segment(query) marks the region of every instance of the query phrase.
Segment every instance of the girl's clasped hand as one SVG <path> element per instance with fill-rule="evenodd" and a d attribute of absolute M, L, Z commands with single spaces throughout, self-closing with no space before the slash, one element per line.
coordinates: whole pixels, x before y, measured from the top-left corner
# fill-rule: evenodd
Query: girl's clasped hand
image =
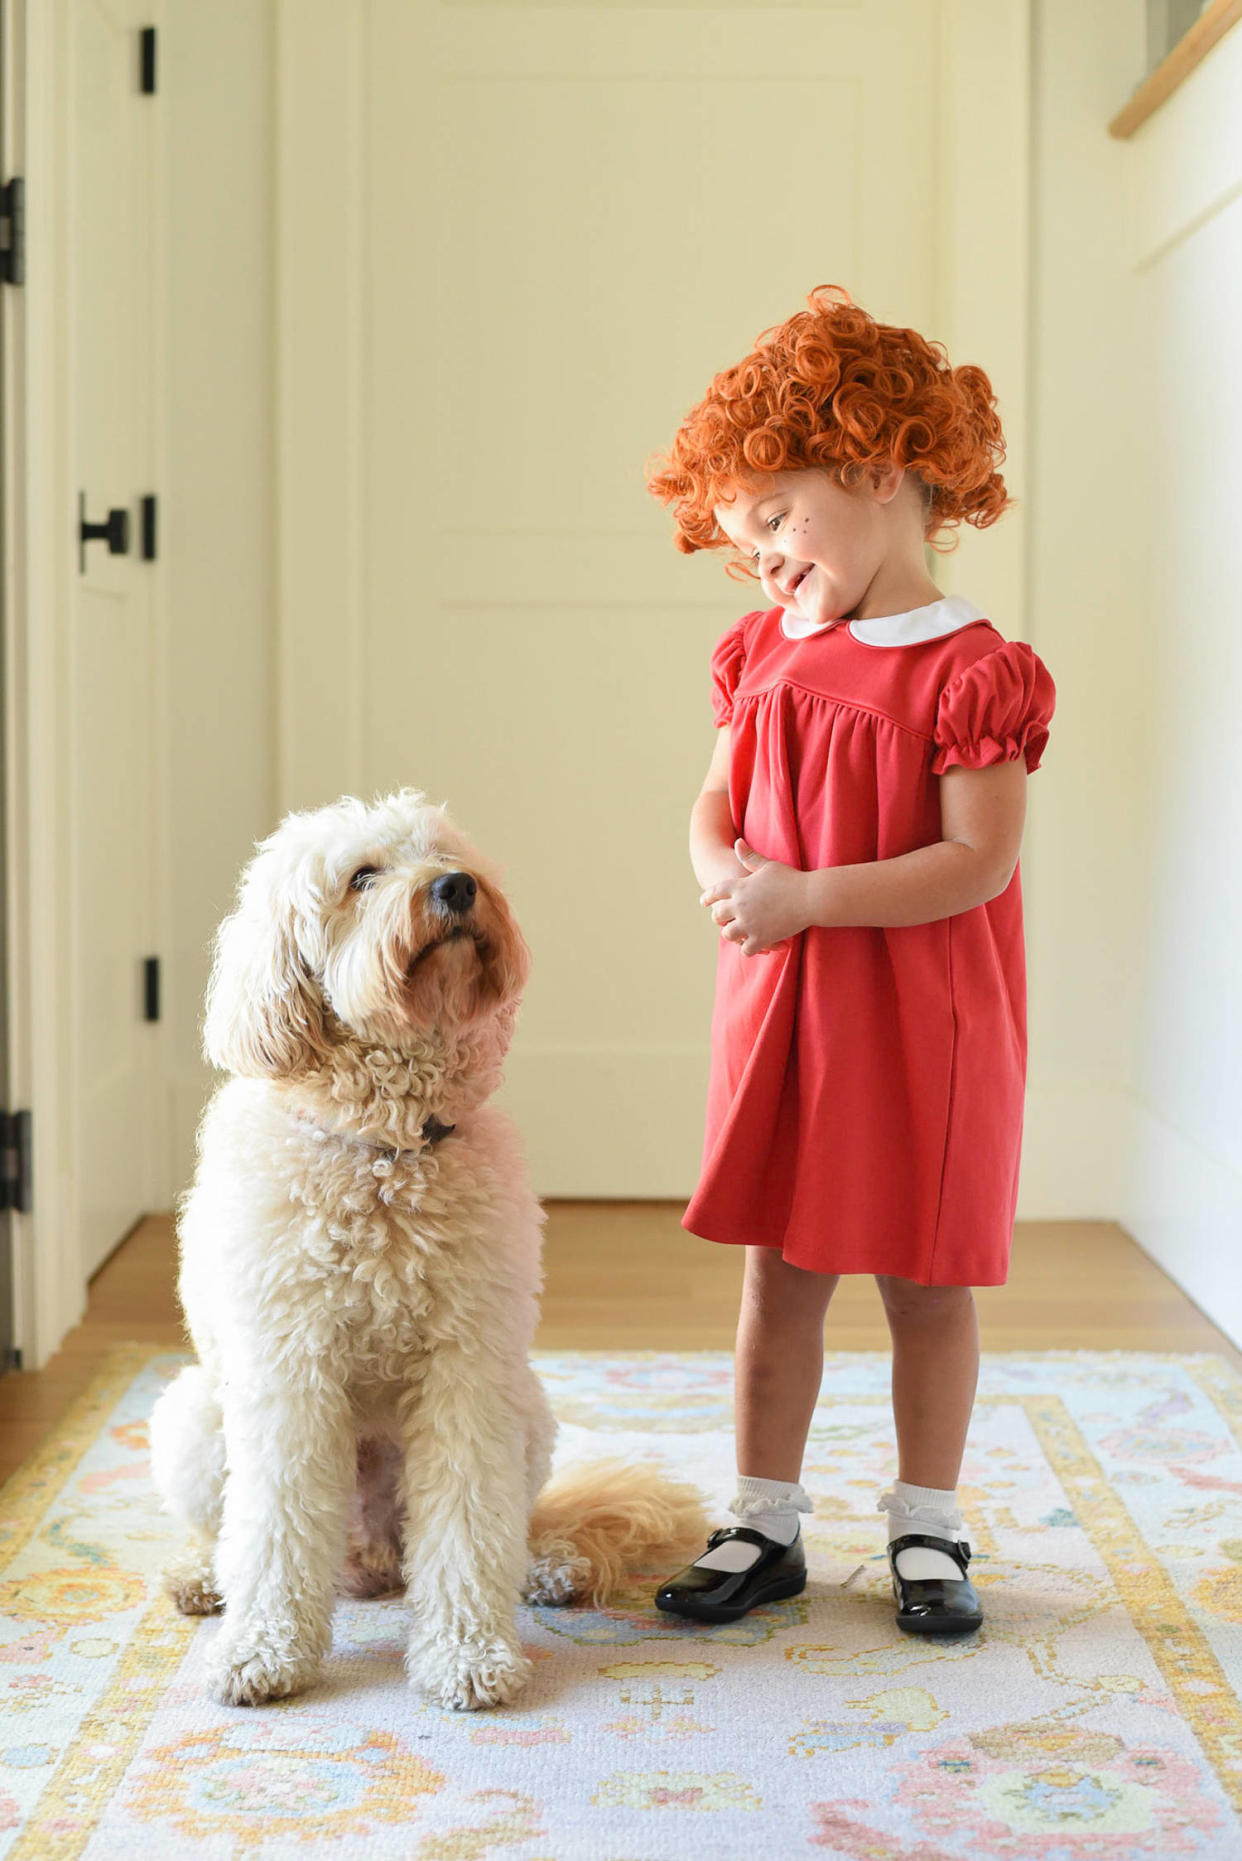
<path fill-rule="evenodd" d="M 768 954 L 778 945 L 807 928 L 810 922 L 805 873 L 757 853 L 740 837 L 734 843 L 734 854 L 746 870 L 745 874 L 713 885 L 701 894 L 700 904 L 710 909 L 714 922 L 721 928 L 721 939 L 739 943 L 743 955 Z"/>

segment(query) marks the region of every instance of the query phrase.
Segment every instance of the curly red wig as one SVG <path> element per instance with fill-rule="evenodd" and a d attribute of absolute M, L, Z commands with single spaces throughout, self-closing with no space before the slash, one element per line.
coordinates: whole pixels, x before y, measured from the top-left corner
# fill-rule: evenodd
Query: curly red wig
<path fill-rule="evenodd" d="M 750 355 L 715 376 L 706 395 L 679 427 L 669 452 L 647 462 L 647 488 L 665 504 L 675 503 L 676 545 L 682 553 L 732 546 L 715 522 L 713 506 L 731 498 L 738 485 L 756 476 L 812 467 L 825 468 L 848 489 L 891 460 L 908 468 L 924 483 L 927 499 L 925 531 L 929 544 L 947 554 L 958 538 L 937 546 L 935 536 L 966 521 L 981 529 L 995 522 L 1012 503 L 997 468 L 1006 453 L 990 379 L 976 366 L 950 367 L 944 347 L 907 328 L 877 323 L 839 286 L 822 285 L 808 295 L 809 309 L 760 334 Z M 736 560 L 729 568 L 756 579 L 747 563 Z"/>

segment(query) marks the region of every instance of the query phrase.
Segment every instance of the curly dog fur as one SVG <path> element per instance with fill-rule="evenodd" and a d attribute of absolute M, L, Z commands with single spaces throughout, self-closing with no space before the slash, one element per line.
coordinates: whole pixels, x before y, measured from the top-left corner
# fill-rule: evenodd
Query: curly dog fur
<path fill-rule="evenodd" d="M 511 1701 L 531 1672 L 516 1629 L 516 1602 L 599 1597 L 635 1566 L 700 1544 L 706 1523 L 700 1495 L 647 1469 L 603 1465 L 565 1477 L 544 1494 L 557 1427 L 528 1356 L 538 1317 L 543 1213 L 529 1185 L 515 1125 L 488 1101 L 498 1084 L 530 958 L 497 876 L 441 809 L 408 788 L 369 805 L 353 799 L 289 817 L 256 852 L 217 939 L 204 1031 L 207 1057 L 230 1074 L 204 1112 L 195 1180 L 180 1209 L 180 1295 L 197 1358 L 160 1397 L 151 1425 L 154 1477 L 185 1538 L 165 1581 L 186 1614 L 225 1613 L 211 1652 L 210 1689 L 225 1704 L 260 1704 L 306 1687 L 329 1647 L 336 1590 L 369 1597 L 404 1587 L 411 1607 L 408 1675 L 438 1704 L 469 1709 Z"/>

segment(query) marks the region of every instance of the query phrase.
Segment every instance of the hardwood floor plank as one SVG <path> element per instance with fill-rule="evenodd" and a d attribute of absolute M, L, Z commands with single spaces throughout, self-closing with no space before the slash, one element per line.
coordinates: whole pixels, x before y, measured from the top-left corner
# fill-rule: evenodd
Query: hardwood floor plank
<path fill-rule="evenodd" d="M 690 1237 L 680 1225 L 681 1203 L 560 1201 L 548 1203 L 543 1314 L 536 1344 L 540 1350 L 732 1350 L 744 1251 Z M 1215 1352 L 1242 1372 L 1242 1354 L 1116 1224 L 1105 1222 L 1027 1222 L 1015 1228 L 1009 1284 L 975 1290 L 983 1350 L 1102 1349 Z M 187 1346 L 177 1307 L 175 1241 L 170 1214 L 146 1219 L 98 1272 L 90 1287 L 87 1315 L 44 1370 L 0 1377 L 0 1478 L 7 1477 L 36 1447 L 96 1373 L 110 1345 L 135 1340 L 179 1349 Z M 825 1336 L 827 1350 L 888 1350 L 890 1341 L 878 1292 L 870 1276 L 844 1276 L 829 1306 Z"/>

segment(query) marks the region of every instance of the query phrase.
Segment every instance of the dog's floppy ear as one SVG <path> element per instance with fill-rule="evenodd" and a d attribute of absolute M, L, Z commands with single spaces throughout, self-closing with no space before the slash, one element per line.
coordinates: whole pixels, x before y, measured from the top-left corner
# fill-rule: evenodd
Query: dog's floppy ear
<path fill-rule="evenodd" d="M 291 908 L 276 886 L 266 882 L 261 855 L 245 876 L 237 911 L 220 925 L 215 941 L 213 967 L 207 993 L 203 1040 L 205 1055 L 218 1069 L 250 1077 L 287 1078 L 307 1070 L 327 1054 L 322 999 L 298 947 Z"/>

